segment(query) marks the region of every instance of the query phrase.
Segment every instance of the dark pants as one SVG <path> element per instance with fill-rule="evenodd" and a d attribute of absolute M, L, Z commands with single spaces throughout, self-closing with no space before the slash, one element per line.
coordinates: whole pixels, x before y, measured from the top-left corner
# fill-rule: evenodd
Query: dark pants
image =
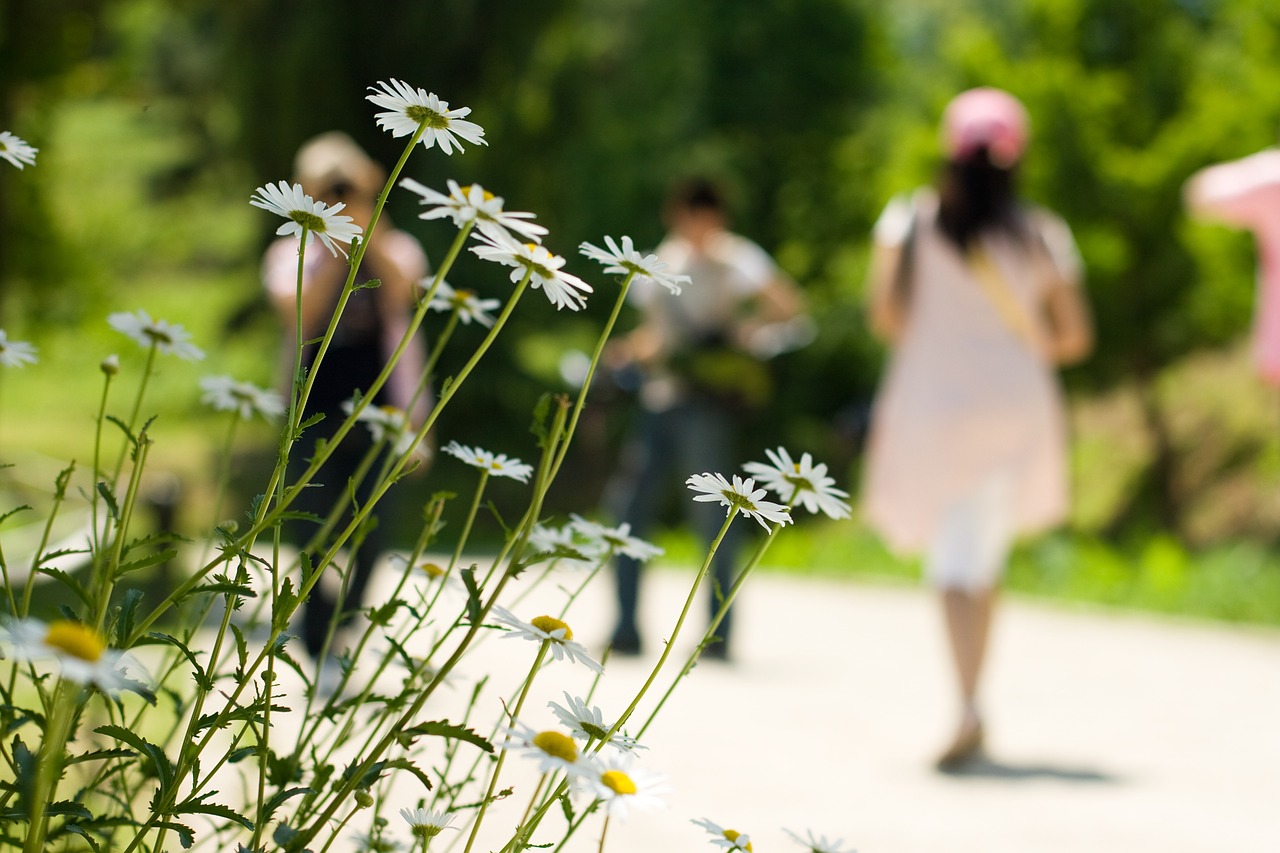
<path fill-rule="evenodd" d="M 320 654 L 334 614 L 340 608 L 347 611 L 357 610 L 362 606 L 364 593 L 379 555 L 385 550 L 386 537 L 381 525 L 373 524 L 360 545 L 348 560 L 348 573 L 345 598 L 340 601 L 322 582 L 315 585 L 303 606 L 303 640 L 313 659 Z M 326 519 L 336 504 L 346 496 L 349 482 L 356 474 L 362 461 L 372 445 L 369 433 L 363 424 L 356 424 L 313 478 L 311 487 L 304 488 L 289 508 Z M 343 417 L 338 414 L 308 430 L 302 442 L 294 448 L 289 465 L 289 486 L 304 472 L 314 451 L 313 431 L 322 431 L 325 425 L 337 426 Z M 300 548 L 305 548 L 319 530 L 319 525 L 313 521 L 294 519 L 286 522 L 285 538 Z M 381 460 L 375 459 L 368 473 L 355 490 L 355 501 L 362 507 L 370 497 Z M 347 506 L 332 529 L 333 534 L 339 534 L 352 520 L 351 502 L 347 499 Z M 309 550 L 308 555 L 313 563 L 323 555 L 333 537 L 329 537 Z M 329 565 L 323 571 L 336 572 L 335 565 Z M 339 624 L 349 621 L 349 614 Z"/>
<path fill-rule="evenodd" d="M 665 501 L 679 489 L 686 516 L 708 548 L 726 519 L 726 508 L 716 504 L 695 502 L 683 482 L 691 475 L 710 472 L 732 477 L 732 458 L 735 417 L 720 406 L 691 400 L 659 412 L 645 411 L 625 445 L 618 472 L 608 490 L 607 501 L 618 519 L 631 525 L 633 535 L 643 538 L 648 535 Z M 618 607 L 618 621 L 614 639 L 620 643 L 638 643 L 637 612 L 642 565 L 633 558 L 619 556 L 614 564 Z M 710 579 L 710 613 L 714 616 L 735 578 L 742 524 L 736 521 L 730 528 L 716 554 Z M 728 643 L 731 612 L 727 613 L 717 632 L 721 640 Z"/>

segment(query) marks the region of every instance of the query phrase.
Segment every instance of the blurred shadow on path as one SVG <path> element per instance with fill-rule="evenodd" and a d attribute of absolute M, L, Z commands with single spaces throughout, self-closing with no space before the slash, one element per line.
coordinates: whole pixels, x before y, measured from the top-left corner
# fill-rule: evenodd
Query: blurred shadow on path
<path fill-rule="evenodd" d="M 977 778 L 1011 780 L 1043 779 L 1074 784 L 1121 784 L 1121 778 L 1103 771 L 1086 767 L 1072 767 L 1047 763 L 1014 763 L 998 760 L 985 756 L 979 756 L 957 767 L 937 770 L 940 775 L 955 778 Z"/>

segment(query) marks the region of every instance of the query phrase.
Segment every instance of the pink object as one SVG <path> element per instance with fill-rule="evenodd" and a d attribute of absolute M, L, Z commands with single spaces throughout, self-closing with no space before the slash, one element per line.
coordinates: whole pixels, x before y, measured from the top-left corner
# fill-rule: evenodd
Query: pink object
<path fill-rule="evenodd" d="M 1242 159 L 1209 167 L 1194 175 L 1185 186 L 1186 202 L 1192 214 L 1253 230 L 1259 250 L 1259 277 L 1253 328 L 1253 344 L 1255 364 L 1262 377 L 1271 384 L 1280 385 L 1280 150 L 1269 149 Z"/>
<path fill-rule="evenodd" d="M 956 96 L 948 105 L 943 115 L 942 126 L 943 146 L 947 157 L 955 162 L 965 160 L 981 147 L 986 146 L 995 164 L 1007 168 L 1018 162 L 1025 151 L 1029 136 L 1029 122 L 1026 110 L 1019 100 L 1003 90 L 984 87 L 968 90 Z"/>

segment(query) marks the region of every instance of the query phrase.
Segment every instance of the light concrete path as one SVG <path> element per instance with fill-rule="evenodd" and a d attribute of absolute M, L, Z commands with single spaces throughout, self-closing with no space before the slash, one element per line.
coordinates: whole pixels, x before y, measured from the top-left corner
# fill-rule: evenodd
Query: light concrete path
<path fill-rule="evenodd" d="M 664 810 L 638 813 L 610 827 L 606 849 L 618 853 L 713 850 L 705 833 L 689 821 L 704 817 L 751 835 L 755 853 L 802 849 L 782 831 L 811 829 L 865 853 L 1210 853 L 1273 853 L 1280 850 L 1280 633 L 1006 600 L 998 616 L 987 689 L 990 760 L 966 775 L 940 776 L 929 763 L 948 735 L 954 709 L 939 616 L 932 598 L 921 589 L 761 575 L 745 589 L 738 611 L 733 664 L 702 663 L 680 688 L 648 734 L 643 766 L 666 774 L 672 790 Z M 611 661 L 594 701 L 615 716 L 645 677 L 674 622 L 690 576 L 679 571 L 650 571 L 645 588 L 646 656 Z M 610 582 L 602 577 L 576 604 L 569 618 L 577 638 L 599 653 L 613 613 Z M 554 724 L 545 700 L 587 689 L 586 673 L 559 664 L 540 677 L 526 716 L 534 726 Z M 521 676 L 508 642 L 486 642 L 475 661 L 494 670 L 497 683 Z M 517 794 L 494 809 L 493 828 L 510 830 L 529 794 L 516 771 Z M 519 607 L 519 616 L 557 611 L 564 594 L 548 586 Z M 681 661 L 705 623 L 701 600 L 687 635 L 675 643 Z M 566 844 L 565 851 L 595 851 L 599 822 Z"/>

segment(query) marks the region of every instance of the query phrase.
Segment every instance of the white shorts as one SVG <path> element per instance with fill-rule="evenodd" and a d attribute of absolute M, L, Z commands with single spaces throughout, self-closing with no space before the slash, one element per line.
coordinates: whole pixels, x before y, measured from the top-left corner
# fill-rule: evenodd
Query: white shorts
<path fill-rule="evenodd" d="M 1007 476 L 998 474 L 990 477 L 971 493 L 953 504 L 944 514 L 925 560 L 925 575 L 932 584 L 944 590 L 980 592 L 993 588 L 1000 581 L 1014 537 L 1011 482 Z"/>

